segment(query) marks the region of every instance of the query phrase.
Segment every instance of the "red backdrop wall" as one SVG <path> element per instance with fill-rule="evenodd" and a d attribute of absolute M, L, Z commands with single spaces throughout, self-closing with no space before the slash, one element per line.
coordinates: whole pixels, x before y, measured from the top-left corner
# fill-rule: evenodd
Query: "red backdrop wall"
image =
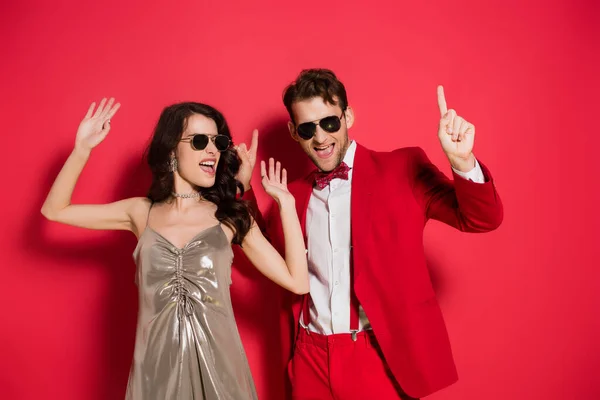
<path fill-rule="evenodd" d="M 445 85 L 448 104 L 478 126 L 475 152 L 492 170 L 505 206 L 505 221 L 499 230 L 485 235 L 462 234 L 438 223 L 429 224 L 424 235 L 432 277 L 444 311 L 460 375 L 459 383 L 430 397 L 435 400 L 600 398 L 599 249 L 598 133 L 600 8 L 596 1 L 509 1 L 398 2 L 305 1 L 301 2 L 95 1 L 5 1 L 0 5 L 1 103 L 2 154 L 0 332 L 0 397 L 7 399 L 122 399 L 133 350 L 137 304 L 132 253 L 136 239 L 129 233 L 91 232 L 43 221 L 39 210 L 52 181 L 74 143 L 76 129 L 90 102 L 113 95 L 123 104 L 107 140 L 95 150 L 75 192 L 75 202 L 106 202 L 144 193 L 149 178 L 140 157 L 163 106 L 185 100 L 208 102 L 226 113 L 237 142 L 248 140 L 253 128 L 260 128 L 260 158 L 277 155 L 297 178 L 306 167 L 304 159 L 286 132 L 281 90 L 303 67 L 333 68 L 346 85 L 357 117 L 351 136 L 370 148 L 384 151 L 407 145 L 421 145 L 440 168 L 450 171 L 437 141 L 436 84 Z M 261 399 L 282 399 L 281 352 L 277 323 L 278 291 L 237 257 L 232 288 L 237 319 Z M 255 178 L 263 209 L 270 207 Z"/>

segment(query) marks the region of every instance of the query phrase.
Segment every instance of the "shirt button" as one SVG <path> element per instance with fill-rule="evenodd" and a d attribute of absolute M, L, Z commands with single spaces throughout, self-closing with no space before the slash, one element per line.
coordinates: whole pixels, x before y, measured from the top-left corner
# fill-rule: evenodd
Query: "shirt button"
<path fill-rule="evenodd" d="M 334 285 L 337 286 L 339 285 L 339 281 L 335 281 Z"/>

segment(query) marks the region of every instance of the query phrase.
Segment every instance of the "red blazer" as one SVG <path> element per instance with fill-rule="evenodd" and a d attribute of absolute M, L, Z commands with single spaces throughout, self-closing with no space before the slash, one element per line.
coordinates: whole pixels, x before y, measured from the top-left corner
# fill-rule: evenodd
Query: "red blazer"
<path fill-rule="evenodd" d="M 423 230 L 428 219 L 435 219 L 466 232 L 486 232 L 498 228 L 503 218 L 503 208 L 489 171 L 480 163 L 486 179 L 484 184 L 474 183 L 455 175 L 452 182 L 431 163 L 422 149 L 416 147 L 399 149 L 391 152 L 375 152 L 358 145 L 354 159 L 351 199 L 351 217 L 355 292 L 368 317 L 386 360 L 397 381 L 409 396 L 418 398 L 426 396 L 455 382 L 457 376 L 446 327 L 430 279 L 423 246 Z M 314 185 L 310 176 L 290 184 L 289 189 L 296 199 L 296 206 L 304 234 L 307 206 Z M 273 213 L 267 222 L 267 236 L 283 255 L 284 245 L 283 233 L 278 213 Z M 293 317 L 285 320 L 291 324 L 291 332 L 296 332 L 300 313 L 301 297 L 295 295 L 291 306 Z"/>

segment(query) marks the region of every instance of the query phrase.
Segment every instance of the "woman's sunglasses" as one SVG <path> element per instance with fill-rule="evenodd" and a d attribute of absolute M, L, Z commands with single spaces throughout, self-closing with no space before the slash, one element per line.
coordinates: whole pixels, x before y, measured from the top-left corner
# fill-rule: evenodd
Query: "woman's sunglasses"
<path fill-rule="evenodd" d="M 203 150 L 208 146 L 209 140 L 212 141 L 218 151 L 222 152 L 226 150 L 230 147 L 231 142 L 229 137 L 225 135 L 214 135 L 209 136 L 205 134 L 195 134 L 188 137 L 180 140 L 183 142 L 190 142 L 192 148 L 198 151 Z"/>
<path fill-rule="evenodd" d="M 329 133 L 334 133 L 340 130 L 341 124 L 341 120 L 344 116 L 344 112 L 340 117 L 336 116 L 329 116 L 321 119 L 318 123 L 314 122 L 306 122 L 301 124 L 296 127 L 296 130 L 298 134 L 302 139 L 307 140 L 311 139 L 315 135 L 317 126 L 319 126 L 325 131 Z"/>

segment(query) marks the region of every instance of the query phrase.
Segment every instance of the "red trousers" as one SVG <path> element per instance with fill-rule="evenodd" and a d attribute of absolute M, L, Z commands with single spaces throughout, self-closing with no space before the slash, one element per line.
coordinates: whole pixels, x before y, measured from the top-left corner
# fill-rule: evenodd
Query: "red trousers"
<path fill-rule="evenodd" d="M 288 372 L 292 385 L 293 400 L 376 400 L 413 399 L 404 393 L 392 375 L 385 361 L 372 331 L 359 332 L 355 342 L 349 334 L 322 335 L 312 332 L 307 332 L 304 328 L 300 328 L 294 351 L 293 357 L 288 366 Z"/>

